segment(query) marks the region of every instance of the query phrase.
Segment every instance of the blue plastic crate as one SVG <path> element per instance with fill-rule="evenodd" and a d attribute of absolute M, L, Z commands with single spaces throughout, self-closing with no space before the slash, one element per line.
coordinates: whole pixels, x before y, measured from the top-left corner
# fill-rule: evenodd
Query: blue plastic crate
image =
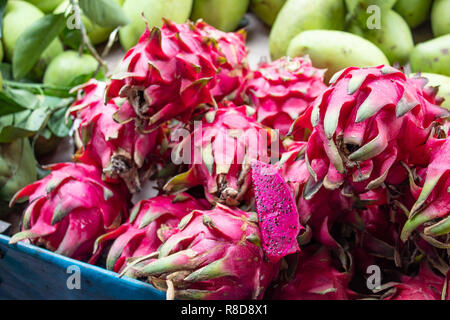
<path fill-rule="evenodd" d="M 14 245 L 9 245 L 9 237 L 0 234 L 0 299 L 96 299 L 149 300 L 160 300 L 165 299 L 165 294 L 146 283 L 125 277 L 119 278 L 117 274 L 110 271 L 65 257 L 35 246 L 22 243 Z M 79 270 L 80 288 L 69 289 L 67 285 L 68 278 L 73 275 L 73 266 Z"/>

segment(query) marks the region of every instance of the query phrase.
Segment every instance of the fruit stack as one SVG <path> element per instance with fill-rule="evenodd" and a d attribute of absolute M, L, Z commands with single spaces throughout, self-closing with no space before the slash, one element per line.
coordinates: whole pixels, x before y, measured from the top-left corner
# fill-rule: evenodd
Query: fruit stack
<path fill-rule="evenodd" d="M 29 204 L 24 213 L 23 230 L 11 238 L 11 243 L 26 240 L 66 256 L 100 265 L 120 274 L 145 281 L 166 292 L 169 299 L 352 299 L 366 298 L 401 299 L 448 299 L 450 212 L 449 112 L 439 105 L 443 102 L 421 77 L 408 77 L 402 71 L 387 65 L 366 68 L 350 67 L 334 75 L 328 87 L 324 82 L 325 71 L 314 68 L 308 58 L 282 58 L 252 70 L 248 67 L 244 33 L 224 33 L 203 22 L 178 24 L 165 19 L 163 26 L 144 31 L 138 43 L 127 52 L 117 72 L 106 82 L 92 80 L 78 88 L 78 97 L 69 112 L 76 121 L 75 140 L 78 147 L 73 163 L 54 164 L 48 176 L 18 192 L 11 203 L 28 196 Z M 157 182 L 159 195 L 133 204 L 131 199 L 150 178 Z M 365 288 L 368 267 L 380 267 L 384 286 Z"/>

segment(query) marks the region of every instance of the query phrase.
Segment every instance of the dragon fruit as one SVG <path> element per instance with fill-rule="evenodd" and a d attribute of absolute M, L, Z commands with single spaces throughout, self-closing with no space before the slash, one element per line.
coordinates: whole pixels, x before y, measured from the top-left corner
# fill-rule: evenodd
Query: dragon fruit
<path fill-rule="evenodd" d="M 419 273 L 415 277 L 401 276 L 401 282 L 397 283 L 389 283 L 384 285 L 382 289 L 389 289 L 381 298 L 385 300 L 450 300 L 450 283 L 445 283 L 450 281 L 449 280 L 435 274 L 425 262 L 421 266 Z"/>
<path fill-rule="evenodd" d="M 116 116 L 119 111 L 128 113 L 134 116 L 134 112 L 128 101 L 118 98 L 106 104 L 103 103 L 103 97 L 106 84 L 92 80 L 79 88 L 78 99 L 71 108 L 71 113 L 75 118 L 80 120 L 80 124 L 77 130 L 77 136 L 82 145 L 75 156 L 75 160 L 85 163 L 95 165 L 102 169 L 107 182 L 113 182 L 122 179 L 127 185 L 130 191 L 134 193 L 140 190 L 141 184 L 148 176 L 153 163 L 160 158 L 156 150 L 161 139 L 161 129 L 148 132 L 136 130 L 133 122 L 121 122 Z"/>
<path fill-rule="evenodd" d="M 207 211 L 194 210 L 181 221 L 177 231 L 165 241 L 159 249 L 159 256 L 157 260 L 143 261 L 130 267 L 126 275 L 149 281 L 157 288 L 167 291 L 168 298 L 195 299 L 230 299 L 234 300 L 243 299 L 261 299 L 265 290 L 277 274 L 279 268 L 278 264 L 267 263 L 264 259 L 264 252 L 260 244 L 261 234 L 258 227 L 256 214 L 243 211 L 237 208 L 232 209 L 218 203 L 214 209 Z"/>
<path fill-rule="evenodd" d="M 402 166 L 401 161 L 412 165 L 411 160 L 420 146 L 424 145 L 436 124 L 440 123 L 440 119 L 449 115 L 448 111 L 432 103 L 429 94 L 424 94 L 422 87 L 423 83 L 417 79 L 409 79 L 400 71 L 391 67 L 380 66 L 361 69 L 356 67 L 347 68 L 334 76 L 331 81 L 332 85 L 317 99 L 311 112 L 311 119 L 314 129 L 309 139 L 305 158 L 310 172 L 317 184 L 332 190 L 340 188 L 349 194 L 362 194 L 380 187 L 385 183 L 396 185 L 404 181 L 408 174 Z M 293 124 L 292 132 L 303 129 L 302 122 Z"/>
<path fill-rule="evenodd" d="M 247 60 L 248 51 L 245 45 L 246 35 L 244 28 L 237 32 L 224 32 L 217 29 L 200 20 L 195 24 L 200 33 L 207 39 L 212 39 L 214 47 L 211 53 L 214 57 L 214 61 L 220 61 L 220 65 L 216 77 L 216 85 L 212 88 L 211 93 L 216 101 L 221 101 L 225 99 L 230 101 L 234 101 L 239 91 L 243 87 L 244 80 L 249 72 L 249 68 Z"/>
<path fill-rule="evenodd" d="M 185 122 L 190 119 L 194 111 L 204 104 L 214 104 L 214 99 L 220 99 L 231 94 L 237 89 L 241 82 L 238 78 L 245 75 L 245 65 L 246 51 L 243 38 L 238 35 L 228 35 L 217 31 L 203 22 L 178 24 L 165 20 L 162 28 L 154 27 L 152 31 L 148 30 L 140 37 L 139 43 L 128 52 L 121 63 L 120 72 L 114 75 L 107 89 L 107 98 L 122 97 L 128 98 L 137 115 L 145 125 L 152 128 L 174 118 Z"/>
<path fill-rule="evenodd" d="M 303 229 L 299 222 L 299 216 L 295 202 L 291 194 L 291 190 L 274 166 L 259 161 L 255 161 L 251 163 L 252 168 L 251 173 L 258 217 L 262 236 L 262 245 L 269 261 L 275 263 L 285 256 L 299 251 L 300 249 L 297 240 L 298 233 Z"/>
<path fill-rule="evenodd" d="M 450 233 L 450 157 L 450 139 L 447 137 L 441 147 L 433 150 L 429 165 L 426 169 L 425 179 L 422 187 L 413 186 L 412 189 L 416 190 L 417 200 L 410 211 L 408 220 L 404 226 L 401 237 L 403 241 L 407 240 L 412 232 L 420 226 L 425 224 L 424 235 L 433 237 L 445 235 Z"/>
<path fill-rule="evenodd" d="M 213 204 L 217 202 L 232 206 L 236 206 L 243 202 L 251 202 L 251 177 L 249 173 L 252 160 L 260 160 L 268 163 L 271 157 L 277 157 L 278 137 L 274 131 L 261 125 L 253 118 L 246 114 L 251 108 L 244 106 L 236 107 L 233 103 L 225 106 L 220 106 L 218 110 L 206 114 L 200 126 L 196 126 L 190 136 L 183 139 L 174 150 L 173 157 L 177 163 L 183 161 L 190 164 L 190 169 L 186 172 L 172 178 L 165 187 L 165 191 L 172 192 L 182 190 L 203 184 L 206 197 Z"/>
<path fill-rule="evenodd" d="M 318 249 L 311 247 L 299 253 L 297 268 L 294 277 L 289 282 L 281 284 L 274 288 L 269 298 L 276 300 L 347 300 L 357 298 L 357 294 L 352 291 L 348 288 L 350 282 L 352 278 L 352 271 L 339 271 L 334 262 L 328 250 L 324 246 Z"/>
<path fill-rule="evenodd" d="M 261 63 L 258 69 L 252 73 L 245 85 L 245 94 L 251 105 L 255 106 L 257 110 L 257 120 L 263 124 L 272 128 L 280 130 L 280 135 L 285 136 L 288 132 L 290 127 L 295 119 L 302 115 L 305 111 L 326 88 L 326 86 L 323 81 L 325 70 L 320 70 L 313 67 L 309 58 L 282 58 L 271 63 Z"/>
<path fill-rule="evenodd" d="M 29 205 L 24 214 L 23 225 L 23 231 L 13 236 L 9 243 L 13 244 L 29 238 L 33 243 L 44 246 L 48 249 L 57 253 L 83 261 L 88 259 L 92 264 L 98 256 L 92 255 L 95 240 L 101 235 L 117 228 L 127 216 L 128 193 L 125 187 L 121 185 L 108 185 L 103 182 L 101 173 L 96 167 L 84 164 L 62 163 L 48 167 L 52 172 L 44 178 L 26 187 L 17 193 L 11 201 L 11 206 L 20 199 L 29 197 Z"/>
<path fill-rule="evenodd" d="M 161 244 L 176 231 L 176 229 L 182 218 L 194 210 L 209 209 L 209 203 L 205 200 L 197 200 L 184 192 L 177 195 L 165 196 L 159 196 L 138 202 L 131 211 L 129 221 L 122 225 L 117 229 L 98 238 L 96 242 L 96 252 L 101 252 L 106 241 L 115 240 L 108 252 L 106 263 L 106 268 L 115 272 L 119 272 L 123 270 L 128 259 L 136 257 L 146 256 L 157 251 Z"/>
<path fill-rule="evenodd" d="M 343 262 L 347 259 L 344 251 L 340 244 L 332 237 L 331 230 L 337 221 L 358 224 L 350 219 L 352 211 L 353 199 L 345 196 L 338 190 L 329 190 L 322 188 L 318 191 L 314 190 L 322 185 L 315 182 L 308 169 L 305 157 L 307 142 L 284 140 L 286 151 L 282 154 L 281 159 L 277 164 L 280 173 L 290 187 L 298 208 L 300 223 L 310 228 L 311 234 L 314 239 L 326 247 L 337 251 Z"/>

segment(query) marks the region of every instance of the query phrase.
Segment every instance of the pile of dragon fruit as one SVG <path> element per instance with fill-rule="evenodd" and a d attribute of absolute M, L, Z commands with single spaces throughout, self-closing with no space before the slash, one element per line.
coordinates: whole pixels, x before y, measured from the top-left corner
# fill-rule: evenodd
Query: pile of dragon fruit
<path fill-rule="evenodd" d="M 248 67 L 244 33 L 223 33 L 202 22 L 179 25 L 166 20 L 163 27 L 147 30 L 123 59 L 119 68 L 107 83 L 93 80 L 78 88 L 78 98 L 68 114 L 76 120 L 74 162 L 51 165 L 48 176 L 18 192 L 11 203 L 28 197 L 29 204 L 24 212 L 23 230 L 12 238 L 11 243 L 27 240 L 62 255 L 102 266 L 119 274 L 144 281 L 167 293 L 167 299 L 450 299 L 450 166 L 449 111 L 439 106 L 443 100 L 436 96 L 437 88 L 427 87 L 425 78 L 409 76 L 392 66 L 350 67 L 333 76 L 328 87 L 323 81 L 325 71 L 314 68 L 308 58 L 285 58 L 269 63 L 263 61 L 255 71 Z M 149 180 L 154 181 L 159 195 L 132 205 L 131 199 Z"/>

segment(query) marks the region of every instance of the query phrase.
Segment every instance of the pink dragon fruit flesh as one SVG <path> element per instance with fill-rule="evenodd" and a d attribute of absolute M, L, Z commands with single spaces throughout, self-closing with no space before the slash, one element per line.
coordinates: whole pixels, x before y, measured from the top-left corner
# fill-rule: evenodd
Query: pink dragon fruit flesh
<path fill-rule="evenodd" d="M 262 244 L 267 257 L 271 262 L 276 263 L 285 256 L 299 251 L 300 249 L 297 241 L 297 237 L 304 228 L 300 225 L 299 216 L 296 205 L 288 185 L 280 175 L 278 171 L 274 166 L 258 161 L 253 161 L 251 173 L 254 191 L 259 223 L 262 235 Z"/>

